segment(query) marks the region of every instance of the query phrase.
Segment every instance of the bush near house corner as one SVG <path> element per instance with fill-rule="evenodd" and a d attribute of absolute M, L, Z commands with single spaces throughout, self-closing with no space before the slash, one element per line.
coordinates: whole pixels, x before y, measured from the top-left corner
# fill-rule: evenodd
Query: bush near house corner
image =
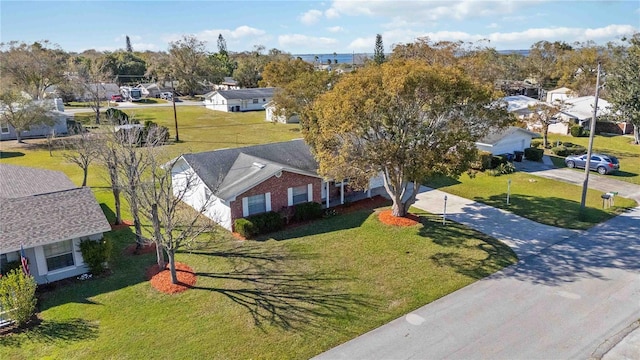
<path fill-rule="evenodd" d="M 99 275 L 105 271 L 105 265 L 110 258 L 112 246 L 111 242 L 108 239 L 104 238 L 98 241 L 96 241 L 87 239 L 80 242 L 80 248 L 84 261 L 87 265 L 92 275 Z"/>
<path fill-rule="evenodd" d="M 589 130 L 584 129 L 582 126 L 578 125 L 572 125 L 570 129 L 570 134 L 574 137 L 588 137 L 589 135 Z"/>
<path fill-rule="evenodd" d="M 258 230 L 254 223 L 244 218 L 239 218 L 234 221 L 234 227 L 235 231 L 243 237 L 249 239 L 258 234 Z"/>
<path fill-rule="evenodd" d="M 247 239 L 259 234 L 264 234 L 280 230 L 284 227 L 284 220 L 280 214 L 274 211 L 270 211 L 265 213 L 255 215 L 240 219 L 236 219 L 234 222 L 235 231 Z"/>
<path fill-rule="evenodd" d="M 567 142 L 561 144 L 563 145 L 553 147 L 551 150 L 554 154 L 562 157 L 570 155 L 578 155 L 586 153 L 586 148 L 582 146 L 574 144 Z"/>
<path fill-rule="evenodd" d="M 483 171 L 491 168 L 492 162 L 492 155 L 490 152 L 484 151 L 478 151 L 478 153 L 477 160 L 472 164 L 472 168 L 474 169 Z"/>
<path fill-rule="evenodd" d="M 541 161 L 543 157 L 544 153 L 544 150 L 542 149 L 537 148 L 533 147 L 529 147 L 529 148 L 524 149 L 524 155 L 527 160 L 534 161 Z"/>
<path fill-rule="evenodd" d="M 14 321 L 19 327 L 27 323 L 35 312 L 35 309 L 37 300 L 35 294 L 37 285 L 35 280 L 32 276 L 23 274 L 22 269 L 15 269 L 10 271 L 0 279 L 0 308 L 8 311 L 7 317 Z"/>
<path fill-rule="evenodd" d="M 315 202 L 308 202 L 295 205 L 294 220 L 297 221 L 304 221 L 316 219 L 323 217 L 323 213 L 322 204 Z"/>
<path fill-rule="evenodd" d="M 543 140 L 537 139 L 535 139 L 531 141 L 530 147 L 533 148 L 540 148 L 543 144 Z"/>

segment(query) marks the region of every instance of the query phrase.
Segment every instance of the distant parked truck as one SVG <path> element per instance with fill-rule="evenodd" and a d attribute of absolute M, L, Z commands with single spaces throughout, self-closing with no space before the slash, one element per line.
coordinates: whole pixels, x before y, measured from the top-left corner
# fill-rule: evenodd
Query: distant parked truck
<path fill-rule="evenodd" d="M 127 101 L 141 101 L 143 97 L 142 96 L 142 90 L 139 88 L 127 86 L 122 86 L 121 88 L 120 86 L 120 91 L 124 100 Z"/>

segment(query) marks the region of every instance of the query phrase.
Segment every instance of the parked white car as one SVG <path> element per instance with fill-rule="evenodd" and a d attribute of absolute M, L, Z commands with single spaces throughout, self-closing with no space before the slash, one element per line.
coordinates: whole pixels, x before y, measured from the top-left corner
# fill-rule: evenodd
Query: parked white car
<path fill-rule="evenodd" d="M 164 92 L 160 93 L 160 98 L 166 100 L 172 100 L 172 92 Z"/>

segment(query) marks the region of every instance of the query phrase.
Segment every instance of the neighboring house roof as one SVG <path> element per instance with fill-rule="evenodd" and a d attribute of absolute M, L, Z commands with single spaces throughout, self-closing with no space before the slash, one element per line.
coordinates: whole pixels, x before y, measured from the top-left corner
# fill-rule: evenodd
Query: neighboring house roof
<path fill-rule="evenodd" d="M 516 95 L 512 96 L 508 96 L 501 99 L 507 102 L 507 111 L 510 112 L 529 111 L 528 107 L 534 105 L 541 105 L 545 104 L 545 103 L 533 98 L 522 95 Z"/>
<path fill-rule="evenodd" d="M 181 157 L 187 162 L 208 188 L 216 192 L 219 198 L 230 200 L 282 171 L 287 171 L 315 177 L 318 177 L 317 173 L 318 165 L 310 150 L 309 146 L 301 139 L 284 142 L 275 143 L 192 154 L 185 154 Z"/>
<path fill-rule="evenodd" d="M 486 135 L 485 137 L 478 141 L 478 143 L 492 146 L 498 143 L 505 138 L 515 133 L 520 132 L 529 135 L 533 138 L 541 137 L 541 135 L 523 128 L 512 126 L 506 128 L 498 130 L 493 131 Z"/>
<path fill-rule="evenodd" d="M 204 96 L 207 98 L 213 97 L 216 93 L 221 95 L 224 98 L 228 100 L 235 99 L 242 100 L 246 100 L 258 98 L 273 98 L 275 88 L 250 88 L 246 89 L 224 90 L 219 90 L 208 93 Z"/>
<path fill-rule="evenodd" d="M 586 96 L 574 98 L 569 98 L 564 101 L 565 108 L 561 112 L 571 117 L 579 119 L 590 119 L 593 115 L 593 107 L 596 96 Z M 598 115 L 605 115 L 610 113 L 611 104 L 606 100 L 599 98 L 598 101 Z"/>
<path fill-rule="evenodd" d="M 237 82 L 233 77 L 224 77 L 224 78 L 221 84 L 223 85 L 236 86 L 237 86 L 238 83 Z"/>
<path fill-rule="evenodd" d="M 46 170 L 27 167 L 4 164 L 0 164 L 0 198 L 7 199 L 54 192 L 76 188 L 76 186 L 65 174 L 60 171 Z"/>
<path fill-rule="evenodd" d="M 65 240 L 106 232 L 111 230 L 109 223 L 97 202 L 90 188 L 84 187 L 10 199 L 2 199 L 2 208 L 0 212 L 0 242 L 3 250 L 18 250 L 20 246 L 31 247 L 49 244 Z"/>

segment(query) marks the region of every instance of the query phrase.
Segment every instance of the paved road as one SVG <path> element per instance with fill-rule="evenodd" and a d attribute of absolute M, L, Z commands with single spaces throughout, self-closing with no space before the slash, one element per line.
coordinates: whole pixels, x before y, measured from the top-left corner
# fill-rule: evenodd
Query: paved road
<path fill-rule="evenodd" d="M 161 101 L 161 102 L 154 104 L 140 104 L 133 102 L 123 102 L 117 103 L 117 109 L 134 109 L 138 108 L 159 107 L 172 107 L 174 103 Z M 65 107 L 65 113 L 71 115 L 78 113 L 86 112 L 90 112 L 95 111 L 91 108 L 85 108 Z M 204 106 L 204 103 L 200 101 L 196 101 L 182 100 L 183 101 L 176 102 L 176 106 Z M 110 106 L 106 106 L 105 109 Z"/>
<path fill-rule="evenodd" d="M 318 359 L 588 359 L 605 339 L 612 337 L 640 318 L 640 211 L 639 207 L 602 224 L 552 245 L 537 256 L 531 256 L 515 265 L 464 288 L 318 356 Z"/>

